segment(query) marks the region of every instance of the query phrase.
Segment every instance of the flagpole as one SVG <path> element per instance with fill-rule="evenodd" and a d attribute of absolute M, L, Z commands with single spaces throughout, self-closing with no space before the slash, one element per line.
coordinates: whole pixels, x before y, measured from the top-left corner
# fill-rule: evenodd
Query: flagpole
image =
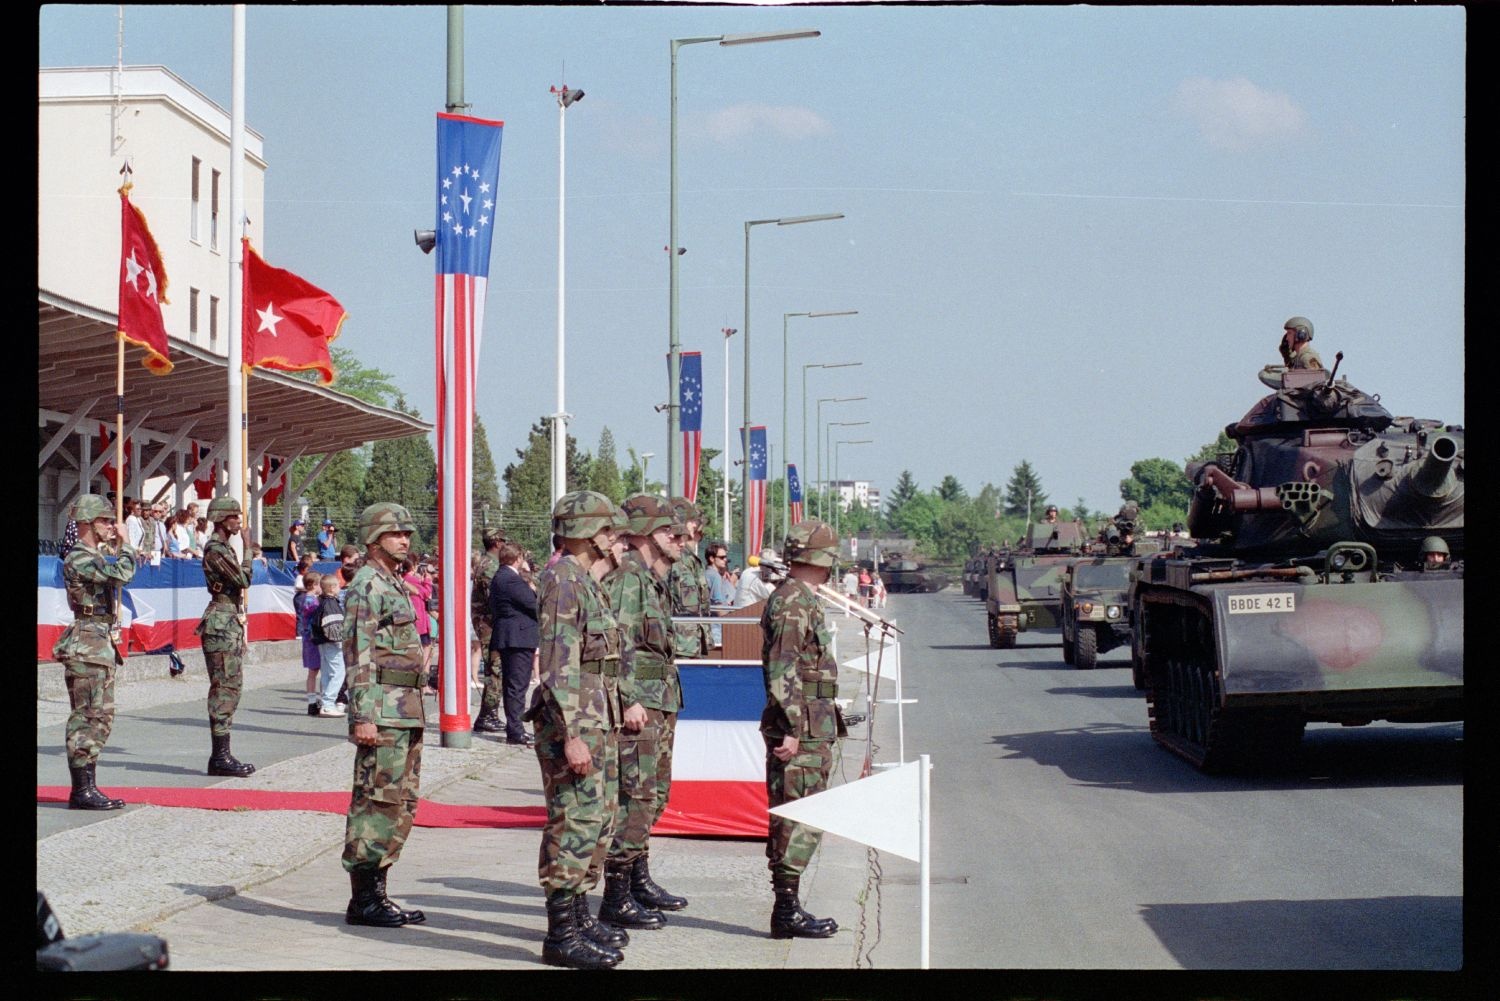
<path fill-rule="evenodd" d="M 231 102 L 230 159 L 229 169 L 232 230 L 230 236 L 230 272 L 228 286 L 228 335 L 226 345 L 227 357 L 229 426 L 227 430 L 228 455 L 226 461 L 228 479 L 227 496 L 239 498 L 244 511 L 245 441 L 242 436 L 247 424 L 244 395 L 245 381 L 243 370 L 243 294 L 245 217 L 244 194 L 245 26 L 245 4 L 235 4 L 232 8 Z"/>
<path fill-rule="evenodd" d="M 931 829 L 930 810 L 930 755 L 919 755 L 920 824 L 920 969 L 930 969 L 930 833 Z"/>

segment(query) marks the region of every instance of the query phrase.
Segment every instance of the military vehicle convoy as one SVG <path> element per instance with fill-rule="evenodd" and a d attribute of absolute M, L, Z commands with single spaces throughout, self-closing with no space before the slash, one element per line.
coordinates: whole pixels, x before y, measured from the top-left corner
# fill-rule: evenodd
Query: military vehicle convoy
<path fill-rule="evenodd" d="M 986 608 L 989 642 L 993 648 L 1014 648 L 1018 634 L 1030 628 L 1056 628 L 1061 607 L 1061 581 L 1067 563 L 1083 553 L 1086 542 L 1083 526 L 1076 522 L 1050 522 L 1030 523 L 1019 549 L 989 561 L 986 590 Z"/>
<path fill-rule="evenodd" d="M 1134 628 L 1133 661 L 1145 690 L 1152 735 L 1159 744 L 1205 771 L 1232 771 L 1274 763 L 1294 752 L 1309 721 L 1361 725 L 1376 721 L 1432 722 L 1462 720 L 1463 714 L 1463 584 L 1464 436 L 1462 426 L 1392 415 L 1376 398 L 1337 378 L 1342 353 L 1332 371 L 1266 367 L 1260 380 L 1273 391 L 1225 431 L 1238 445 L 1234 453 L 1187 468 L 1194 487 L 1187 528 L 1199 545 L 1136 560 L 1129 601 Z M 1421 556 L 1428 550 L 1447 550 L 1452 559 L 1425 567 Z"/>
<path fill-rule="evenodd" d="M 893 553 L 880 565 L 880 572 L 888 593 L 928 593 L 942 590 L 949 582 L 949 575 L 928 568 L 923 564 L 899 553 Z"/>

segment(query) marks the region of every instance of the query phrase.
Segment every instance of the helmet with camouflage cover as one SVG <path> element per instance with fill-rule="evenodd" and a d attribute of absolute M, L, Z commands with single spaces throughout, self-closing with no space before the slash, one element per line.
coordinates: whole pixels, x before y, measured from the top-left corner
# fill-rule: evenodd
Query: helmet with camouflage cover
<path fill-rule="evenodd" d="M 1310 320 L 1301 316 L 1293 316 L 1284 323 L 1284 330 L 1291 330 L 1296 332 L 1296 342 L 1310 342 L 1313 338 L 1313 326 Z"/>
<path fill-rule="evenodd" d="M 206 516 L 209 521 L 216 524 L 227 517 L 243 514 L 242 510 L 238 500 L 230 496 L 221 496 L 213 499 L 208 506 Z"/>
<path fill-rule="evenodd" d="M 1429 536 L 1422 541 L 1420 553 L 1424 558 L 1431 554 L 1441 554 L 1445 557 L 1451 555 L 1449 548 L 1445 540 L 1438 536 Z"/>
<path fill-rule="evenodd" d="M 613 527 L 617 508 L 608 497 L 598 492 L 585 490 L 568 493 L 560 497 L 552 512 L 552 533 L 566 539 L 591 539 L 601 531 Z"/>
<path fill-rule="evenodd" d="M 694 502 L 685 497 L 679 496 L 671 498 L 670 506 L 678 522 L 684 526 L 690 521 L 696 521 L 701 525 L 704 520 L 702 509 Z"/>
<path fill-rule="evenodd" d="M 503 529 L 497 528 L 493 528 L 484 530 L 481 537 L 484 548 L 489 549 L 507 542 L 508 538 Z"/>
<path fill-rule="evenodd" d="M 832 528 L 823 521 L 816 519 L 806 519 L 793 526 L 787 536 L 784 550 L 789 561 L 823 567 L 833 567 L 837 553 L 838 539 Z"/>
<path fill-rule="evenodd" d="M 685 534 L 685 529 L 670 503 L 662 498 L 648 493 L 638 493 L 627 497 L 620 506 L 628 519 L 628 532 L 633 535 L 646 536 L 659 528 L 666 527 L 671 529 L 677 534 Z"/>
<path fill-rule="evenodd" d="M 360 529 L 364 544 L 368 546 L 377 544 L 381 535 L 394 532 L 415 532 L 417 529 L 413 518 L 409 511 L 402 505 L 391 502 L 383 502 L 369 505 L 362 512 L 360 518 Z"/>
<path fill-rule="evenodd" d="M 84 494 L 77 498 L 72 505 L 69 517 L 72 522 L 92 522 L 94 519 L 112 517 L 114 513 L 113 508 L 105 498 L 96 494 Z"/>

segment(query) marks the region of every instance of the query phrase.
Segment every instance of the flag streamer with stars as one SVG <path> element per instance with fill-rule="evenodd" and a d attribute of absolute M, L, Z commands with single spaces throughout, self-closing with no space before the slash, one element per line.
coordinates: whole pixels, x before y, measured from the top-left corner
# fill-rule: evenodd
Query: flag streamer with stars
<path fill-rule="evenodd" d="M 681 402 L 680 427 L 683 439 L 684 496 L 696 503 L 701 461 L 703 400 L 701 352 L 680 352 L 679 395 Z"/>
<path fill-rule="evenodd" d="M 796 465 L 789 463 L 787 467 L 789 506 L 790 510 L 789 525 L 796 525 L 804 519 L 803 493 Z"/>
<path fill-rule="evenodd" d="M 749 466 L 748 524 L 745 552 L 747 556 L 757 553 L 762 549 L 766 509 L 767 470 L 768 462 L 765 426 L 751 426 L 748 433 L 747 459 Z M 742 446 L 744 443 L 745 433 L 742 427 Z"/>

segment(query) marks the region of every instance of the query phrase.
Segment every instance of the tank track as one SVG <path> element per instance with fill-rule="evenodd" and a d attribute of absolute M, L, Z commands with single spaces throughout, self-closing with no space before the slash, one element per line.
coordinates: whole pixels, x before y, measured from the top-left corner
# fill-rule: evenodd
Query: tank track
<path fill-rule="evenodd" d="M 997 615 L 987 615 L 990 644 L 992 648 L 1009 649 L 1016 647 L 1017 628 L 1014 622 L 1000 623 Z"/>

